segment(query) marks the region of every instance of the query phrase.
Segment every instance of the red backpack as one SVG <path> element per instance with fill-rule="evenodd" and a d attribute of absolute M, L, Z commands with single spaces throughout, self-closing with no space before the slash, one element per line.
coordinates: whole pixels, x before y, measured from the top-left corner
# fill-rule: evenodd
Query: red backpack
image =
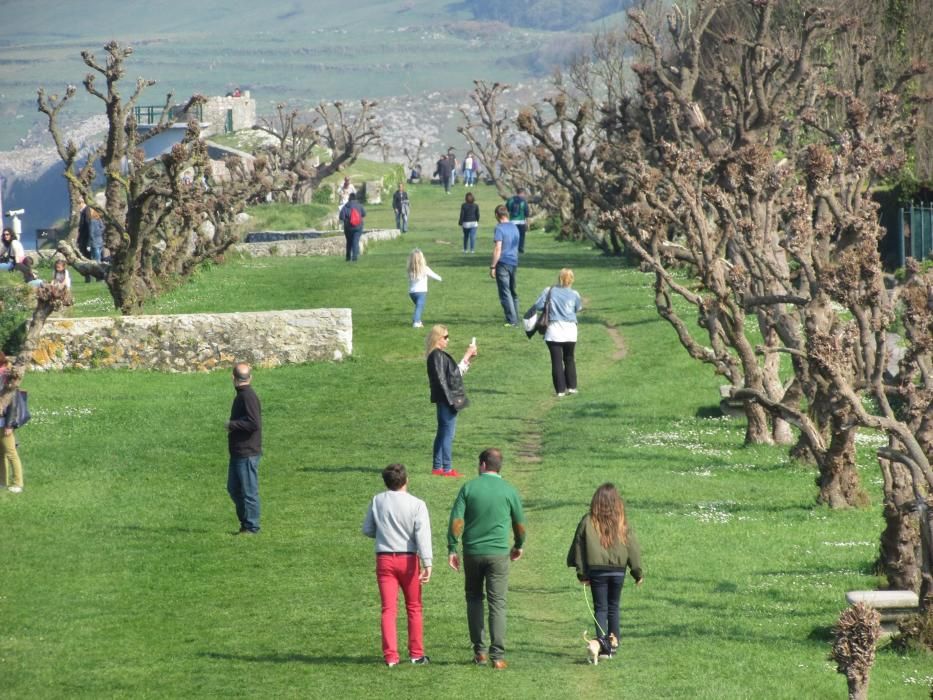
<path fill-rule="evenodd" d="M 358 208 L 354 207 L 351 207 L 348 217 L 348 221 L 351 227 L 355 228 L 362 225 L 362 217 Z"/>

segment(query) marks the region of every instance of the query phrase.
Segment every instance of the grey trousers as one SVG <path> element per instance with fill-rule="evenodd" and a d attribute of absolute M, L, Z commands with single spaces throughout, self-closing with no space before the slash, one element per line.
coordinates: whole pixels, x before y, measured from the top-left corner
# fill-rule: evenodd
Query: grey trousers
<path fill-rule="evenodd" d="M 508 577 L 510 562 L 508 555 L 487 556 L 483 555 L 464 555 L 465 591 L 469 631 L 474 653 L 487 653 L 487 645 L 485 632 L 484 597 L 488 604 L 488 617 L 490 636 L 489 655 L 492 660 L 504 658 L 505 650 L 506 616 L 506 603 L 508 588 Z"/>

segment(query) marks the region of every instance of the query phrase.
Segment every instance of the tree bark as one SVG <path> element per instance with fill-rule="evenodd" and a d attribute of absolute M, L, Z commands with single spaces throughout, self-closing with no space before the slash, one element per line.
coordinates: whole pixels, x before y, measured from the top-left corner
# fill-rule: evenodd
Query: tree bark
<path fill-rule="evenodd" d="M 882 467 L 885 480 L 885 500 L 883 513 L 885 521 L 885 528 L 881 536 L 878 564 L 884 573 L 891 588 L 898 590 L 917 590 L 920 582 L 920 564 L 918 557 L 920 538 L 916 514 L 908 511 L 906 507 L 914 501 L 911 475 L 903 465 L 885 461 Z"/>
<path fill-rule="evenodd" d="M 831 420 L 831 432 L 830 443 L 826 453 L 818 458 L 819 475 L 817 481 L 820 490 L 817 501 L 835 508 L 860 507 L 868 504 L 868 496 L 861 487 L 859 477 L 856 469 L 854 455 L 856 428 L 843 426 L 843 418 L 835 414 Z"/>

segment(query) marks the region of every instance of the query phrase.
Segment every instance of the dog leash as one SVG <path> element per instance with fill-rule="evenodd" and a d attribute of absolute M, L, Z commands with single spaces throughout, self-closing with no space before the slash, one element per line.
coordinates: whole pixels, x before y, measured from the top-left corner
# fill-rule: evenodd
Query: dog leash
<path fill-rule="evenodd" d="M 586 592 L 589 587 L 585 585 L 582 585 L 583 593 L 584 600 L 587 607 L 594 622 L 602 637 L 606 637 L 606 632 L 601 626 L 595 616 L 594 608 L 590 604 L 589 599 Z"/>

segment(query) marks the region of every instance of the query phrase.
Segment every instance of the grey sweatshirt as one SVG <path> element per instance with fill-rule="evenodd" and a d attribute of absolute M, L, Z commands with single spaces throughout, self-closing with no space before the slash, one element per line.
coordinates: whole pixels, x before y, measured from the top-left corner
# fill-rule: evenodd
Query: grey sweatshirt
<path fill-rule="evenodd" d="M 432 566 L 432 548 L 430 522 L 426 503 L 405 491 L 387 491 L 378 494 L 373 498 L 363 523 L 362 530 L 364 535 L 375 538 L 375 552 L 408 552 L 417 553 L 425 567 Z"/>

